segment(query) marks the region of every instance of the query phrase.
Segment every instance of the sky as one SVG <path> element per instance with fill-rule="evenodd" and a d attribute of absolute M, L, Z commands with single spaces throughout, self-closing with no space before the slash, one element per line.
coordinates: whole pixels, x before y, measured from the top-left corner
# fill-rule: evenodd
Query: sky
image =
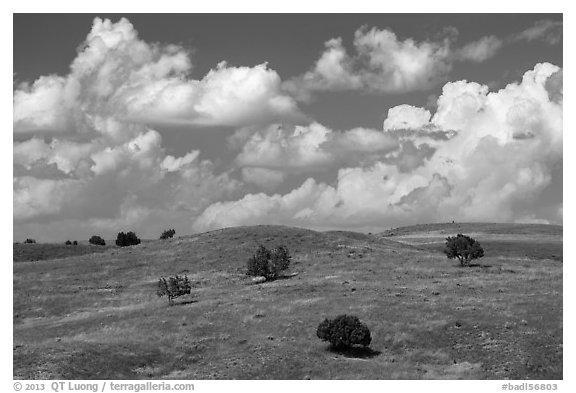
<path fill-rule="evenodd" d="M 13 230 L 15 242 L 30 237 L 44 243 L 87 238 L 95 234 L 112 240 L 119 231 L 135 230 L 142 238 L 157 238 L 165 228 L 173 228 L 181 235 L 238 225 L 281 224 L 322 230 L 337 229 L 371 232 L 414 223 L 461 221 L 543 223 L 562 224 L 563 113 L 562 14 L 283 14 L 15 14 L 13 20 Z"/>

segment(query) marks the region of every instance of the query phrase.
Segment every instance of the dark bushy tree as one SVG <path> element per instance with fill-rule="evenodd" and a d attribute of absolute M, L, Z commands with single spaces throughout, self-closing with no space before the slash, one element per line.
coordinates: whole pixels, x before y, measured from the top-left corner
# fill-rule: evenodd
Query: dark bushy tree
<path fill-rule="evenodd" d="M 276 272 L 277 274 L 282 271 L 288 269 L 290 263 L 291 257 L 289 252 L 286 246 L 281 245 L 271 250 L 271 259 L 272 271 Z"/>
<path fill-rule="evenodd" d="M 78 245 L 78 243 L 75 239 L 75 241 L 73 241 L 73 245 L 76 246 Z"/>
<path fill-rule="evenodd" d="M 27 238 L 24 242 L 24 243 L 31 244 L 35 244 L 36 242 L 36 240 L 35 239 Z"/>
<path fill-rule="evenodd" d="M 126 233 L 122 232 L 118 233 L 116 241 L 116 245 L 122 247 L 135 245 L 140 244 L 141 240 L 138 238 L 134 232 L 131 231 Z"/>
<path fill-rule="evenodd" d="M 186 275 L 182 276 L 177 275 L 174 277 L 169 277 L 168 279 L 161 277 L 158 282 L 157 295 L 160 297 L 167 296 L 169 304 L 172 305 L 173 303 L 173 299 L 191 293 L 191 283 Z"/>
<path fill-rule="evenodd" d="M 269 250 L 261 244 L 255 254 L 248 260 L 247 267 L 247 274 L 253 276 L 262 276 L 268 281 L 273 280 L 278 278 L 282 271 L 286 270 L 289 266 L 291 258 L 288 249 L 284 246 L 280 246 L 271 250 Z"/>
<path fill-rule="evenodd" d="M 65 245 L 72 245 L 72 242 L 69 240 L 68 239 L 65 243 Z"/>
<path fill-rule="evenodd" d="M 105 240 L 100 237 L 101 236 L 94 235 L 89 239 L 89 243 L 91 244 L 104 246 L 106 245 Z"/>
<path fill-rule="evenodd" d="M 248 260 L 247 267 L 247 274 L 251 276 L 262 276 L 266 277 L 268 270 L 268 263 L 271 258 L 271 254 L 269 250 L 262 245 L 260 245 L 257 250 L 255 254 Z"/>
<path fill-rule="evenodd" d="M 333 348 L 340 349 L 348 349 L 355 345 L 369 346 L 371 342 L 371 335 L 369 329 L 365 324 L 361 323 L 358 317 L 350 315 L 341 315 L 332 320 L 326 319 L 317 326 L 317 335 L 321 340 L 329 342 Z"/>
<path fill-rule="evenodd" d="M 447 237 L 444 251 L 448 258 L 451 259 L 457 258 L 462 266 L 468 266 L 471 260 L 483 257 L 484 255 L 484 251 L 479 242 L 468 236 L 460 234 L 454 237 Z"/>
<path fill-rule="evenodd" d="M 174 238 L 173 237 L 175 234 L 176 233 L 174 229 L 164 230 L 160 237 L 161 241 L 162 240 L 170 238 Z"/>

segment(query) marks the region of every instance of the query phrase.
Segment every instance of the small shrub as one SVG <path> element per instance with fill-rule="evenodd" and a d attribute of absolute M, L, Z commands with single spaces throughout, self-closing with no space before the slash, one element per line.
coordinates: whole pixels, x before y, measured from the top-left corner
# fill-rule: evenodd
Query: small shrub
<path fill-rule="evenodd" d="M 27 238 L 24 242 L 24 243 L 29 244 L 35 244 L 36 242 L 36 240 L 35 239 Z"/>
<path fill-rule="evenodd" d="M 269 250 L 261 244 L 255 254 L 248 260 L 247 267 L 247 274 L 251 276 L 263 276 L 268 281 L 270 281 L 278 278 L 281 272 L 288 268 L 290 263 L 291 257 L 288 250 L 285 246 L 280 246 L 271 250 Z"/>
<path fill-rule="evenodd" d="M 483 257 L 484 255 L 484 251 L 479 242 L 468 236 L 460 234 L 454 237 L 447 237 L 444 251 L 448 258 L 451 259 L 457 258 L 462 266 L 469 266 L 471 260 Z"/>
<path fill-rule="evenodd" d="M 68 239 L 65 243 L 65 245 L 72 245 L 72 242 L 69 240 Z"/>
<path fill-rule="evenodd" d="M 73 241 L 73 245 L 76 246 L 78 245 L 78 241 L 74 240 L 76 241 Z"/>
<path fill-rule="evenodd" d="M 175 234 L 176 233 L 174 229 L 164 230 L 160 237 L 161 241 L 162 240 L 170 238 L 174 238 L 173 237 Z"/>
<path fill-rule="evenodd" d="M 361 345 L 365 347 L 369 346 L 371 342 L 371 335 L 369 329 L 365 324 L 361 323 L 358 317 L 349 315 L 341 315 L 332 320 L 326 319 L 317 326 L 317 335 L 321 340 L 329 342 L 333 348 L 340 349 L 348 349 L 355 345 Z"/>
<path fill-rule="evenodd" d="M 89 239 L 89 243 L 95 245 L 99 245 L 104 246 L 106 245 L 105 240 L 100 237 L 101 236 L 94 235 Z"/>
<path fill-rule="evenodd" d="M 134 232 L 131 231 L 126 233 L 122 232 L 118 233 L 116 241 L 116 245 L 122 247 L 136 245 L 141 243 L 141 241 L 136 235 Z"/>
<path fill-rule="evenodd" d="M 161 277 L 158 282 L 157 295 L 160 297 L 167 296 L 169 304 L 172 305 L 173 303 L 173 299 L 191 293 L 191 283 L 186 275 L 182 276 L 177 275 L 174 277 L 170 277 L 167 279 Z"/>

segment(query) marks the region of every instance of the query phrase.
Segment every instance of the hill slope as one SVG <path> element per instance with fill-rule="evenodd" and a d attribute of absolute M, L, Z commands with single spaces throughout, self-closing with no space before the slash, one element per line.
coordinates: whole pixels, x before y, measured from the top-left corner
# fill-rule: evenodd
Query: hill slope
<path fill-rule="evenodd" d="M 395 241 L 395 237 L 372 236 L 345 232 L 321 232 L 278 226 L 257 226 L 225 229 L 182 238 L 148 242 L 133 247 L 108 249 L 101 253 L 81 255 L 68 258 L 14 264 L 14 378 L 29 379 L 303 379 L 469 378 L 542 379 L 562 378 L 562 264 L 547 258 L 539 261 L 486 254 L 481 267 L 464 269 L 435 252 Z M 343 354 L 330 351 L 327 345 L 316 338 L 315 329 L 322 319 L 345 313 L 354 314 L 369 326 L 373 338 L 370 353 Z M 270 247 L 285 243 L 294 257 L 290 270 L 298 276 L 257 285 L 244 275 L 246 261 L 260 243 Z M 178 299 L 172 308 L 155 294 L 158 277 L 186 273 L 195 285 L 191 295 Z"/>
<path fill-rule="evenodd" d="M 110 248 L 110 246 L 99 246 L 95 245 L 79 244 L 75 246 L 71 245 L 48 243 L 50 244 L 39 243 L 35 244 L 15 243 L 13 245 L 13 261 L 16 262 L 35 261 L 65 258 L 82 255 L 103 252 Z"/>
<path fill-rule="evenodd" d="M 480 242 L 488 255 L 501 258 L 524 259 L 550 259 L 558 261 L 563 261 L 563 245 L 562 241 L 563 227 L 558 225 L 526 224 L 478 223 L 440 223 L 436 224 L 423 224 L 398 228 L 382 232 L 379 236 L 421 249 L 443 254 L 446 236 L 454 236 L 459 233 L 471 236 Z"/>

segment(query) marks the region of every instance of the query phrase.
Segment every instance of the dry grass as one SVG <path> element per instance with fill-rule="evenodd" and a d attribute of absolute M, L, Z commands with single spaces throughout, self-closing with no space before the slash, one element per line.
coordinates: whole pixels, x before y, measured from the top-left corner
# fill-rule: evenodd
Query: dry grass
<path fill-rule="evenodd" d="M 446 237 L 462 233 L 472 237 L 481 243 L 486 252 L 485 256 L 491 256 L 514 259 L 530 259 L 534 260 L 547 259 L 563 261 L 563 231 L 562 226 L 552 225 L 530 224 L 456 223 L 418 225 L 388 230 L 378 235 L 385 239 L 389 239 L 424 250 L 429 250 L 442 256 Z"/>
<path fill-rule="evenodd" d="M 101 252 L 108 250 L 111 246 L 99 246 L 87 244 L 70 245 L 60 244 L 47 244 L 37 243 L 33 244 L 19 243 L 13 243 L 13 261 L 16 262 L 39 261 L 44 260 L 57 259 Z"/>
<path fill-rule="evenodd" d="M 215 231 L 191 237 L 151 242 L 133 247 L 40 262 L 22 262 L 14 265 L 14 377 L 26 379 L 213 379 L 419 379 L 423 378 L 474 379 L 562 379 L 562 263 L 548 259 L 532 260 L 488 254 L 477 267 L 462 268 L 438 254 L 376 236 L 337 232 L 323 233 L 286 227 L 260 226 Z M 356 314 L 372 331 L 372 352 L 366 356 L 334 353 L 316 337 L 315 328 L 325 318 L 344 313 Z M 260 242 L 268 247 L 286 243 L 293 256 L 291 271 L 300 273 L 291 278 L 255 285 L 244 273 L 246 261 Z M 172 308 L 154 294 L 157 277 L 186 273 L 194 285 L 191 296 L 178 299 Z"/>

